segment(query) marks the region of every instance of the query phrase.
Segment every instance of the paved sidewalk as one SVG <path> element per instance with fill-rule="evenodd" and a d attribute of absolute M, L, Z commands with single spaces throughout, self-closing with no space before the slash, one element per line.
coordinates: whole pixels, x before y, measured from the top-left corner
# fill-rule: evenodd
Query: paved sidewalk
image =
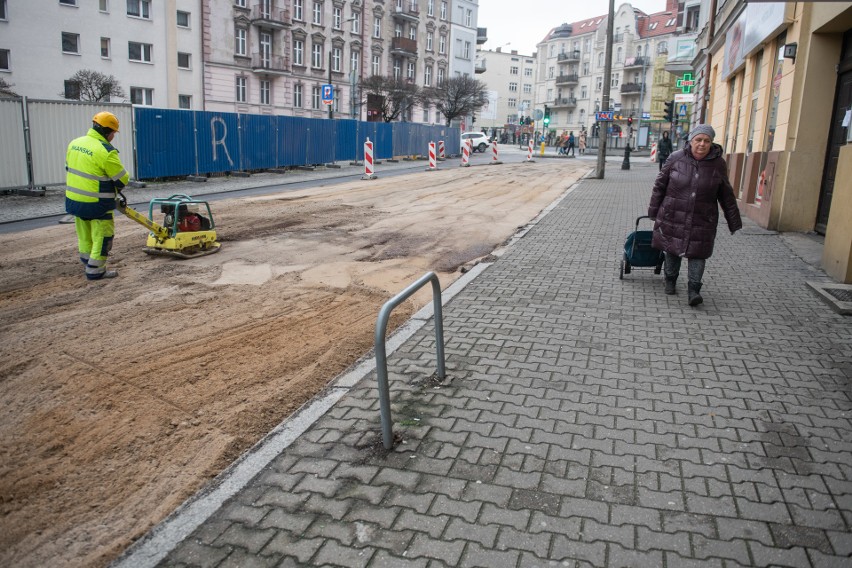
<path fill-rule="evenodd" d="M 609 166 L 605 180 L 584 180 L 443 307 L 448 377 L 440 383 L 429 375 L 436 369 L 432 322 L 418 329 L 389 356 L 394 428 L 402 441 L 387 455 L 381 449 L 375 372 L 347 387 L 342 380 L 329 390 L 337 401 L 301 434 L 280 443 L 266 466 L 222 506 L 189 519 L 206 497 L 238 482 L 240 465 L 120 558 L 118 565 L 218 566 L 623 567 L 851 566 L 852 551 L 852 320 L 836 314 L 807 289 L 805 280 L 830 280 L 794 255 L 779 236 L 745 221 L 745 230 L 731 237 L 723 227 L 705 275 L 705 304 L 693 309 L 686 304 L 685 274 L 675 296 L 664 296 L 660 277 L 645 269 L 617 279 L 623 241 L 646 208 L 656 167 L 639 165 L 626 172 Z M 181 529 L 188 535 L 175 546 L 151 544 Z"/>

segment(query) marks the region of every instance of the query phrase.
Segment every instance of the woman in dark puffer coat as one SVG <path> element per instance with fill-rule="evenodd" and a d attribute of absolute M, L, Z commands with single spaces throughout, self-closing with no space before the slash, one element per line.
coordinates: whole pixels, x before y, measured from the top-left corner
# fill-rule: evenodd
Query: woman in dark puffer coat
<path fill-rule="evenodd" d="M 665 252 L 665 293 L 674 295 L 682 258 L 688 258 L 688 303 L 693 307 L 703 302 L 700 292 L 706 259 L 712 255 L 718 222 L 719 203 L 732 234 L 743 227 L 735 196 L 727 175 L 727 169 L 720 145 L 712 143 L 716 132 L 708 125 L 696 125 L 689 134 L 689 145 L 669 157 L 655 181 L 648 212 L 649 216 L 655 220 L 652 243 L 654 247 Z"/>

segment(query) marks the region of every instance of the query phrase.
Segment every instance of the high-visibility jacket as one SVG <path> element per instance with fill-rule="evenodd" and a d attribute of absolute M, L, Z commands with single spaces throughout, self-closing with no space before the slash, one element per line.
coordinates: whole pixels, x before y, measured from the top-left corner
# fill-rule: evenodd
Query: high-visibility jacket
<path fill-rule="evenodd" d="M 118 151 L 101 134 L 90 128 L 86 135 L 72 140 L 69 144 L 66 155 L 66 197 L 65 201 L 67 213 L 85 219 L 111 219 L 118 190 L 124 187 L 129 181 L 129 175 L 119 159 Z"/>

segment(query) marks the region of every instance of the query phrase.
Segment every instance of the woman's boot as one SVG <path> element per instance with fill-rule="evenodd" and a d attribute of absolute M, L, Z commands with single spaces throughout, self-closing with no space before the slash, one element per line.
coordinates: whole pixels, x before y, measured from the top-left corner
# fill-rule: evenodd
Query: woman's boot
<path fill-rule="evenodd" d="M 676 294 L 676 285 L 677 277 L 673 278 L 665 277 L 665 294 L 672 295 Z"/>
<path fill-rule="evenodd" d="M 700 294 L 700 290 L 702 286 L 702 283 L 688 282 L 688 302 L 690 306 L 696 306 L 702 303 L 703 299 Z"/>

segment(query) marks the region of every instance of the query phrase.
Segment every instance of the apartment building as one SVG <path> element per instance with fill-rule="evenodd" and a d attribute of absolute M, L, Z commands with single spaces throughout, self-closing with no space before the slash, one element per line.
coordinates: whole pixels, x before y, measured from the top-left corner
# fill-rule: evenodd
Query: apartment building
<path fill-rule="evenodd" d="M 201 0 L 42 0 L 38 2 L 16 2 L 0 0 L 0 75 L 16 94 L 37 99 L 78 99 L 81 89 L 70 79 L 77 71 L 90 70 L 114 76 L 125 94 L 124 98 L 112 97 L 111 102 L 131 102 L 135 104 L 175 108 L 203 108 L 201 37 Z"/>
<path fill-rule="evenodd" d="M 477 22 L 478 18 L 478 0 L 453 0 L 450 9 L 451 20 L 450 35 L 450 40 L 452 48 L 449 71 L 451 76 L 475 76 L 476 48 L 478 44 Z"/>
<path fill-rule="evenodd" d="M 515 50 L 504 52 L 500 46 L 492 50 L 479 50 L 478 57 L 479 80 L 485 84 L 489 93 L 489 106 L 481 112 L 474 126 L 477 130 L 484 129 L 490 134 L 506 132 L 510 134 L 520 130 L 520 118 L 530 116 L 533 109 L 533 91 L 536 80 L 535 55 L 524 55 Z"/>

